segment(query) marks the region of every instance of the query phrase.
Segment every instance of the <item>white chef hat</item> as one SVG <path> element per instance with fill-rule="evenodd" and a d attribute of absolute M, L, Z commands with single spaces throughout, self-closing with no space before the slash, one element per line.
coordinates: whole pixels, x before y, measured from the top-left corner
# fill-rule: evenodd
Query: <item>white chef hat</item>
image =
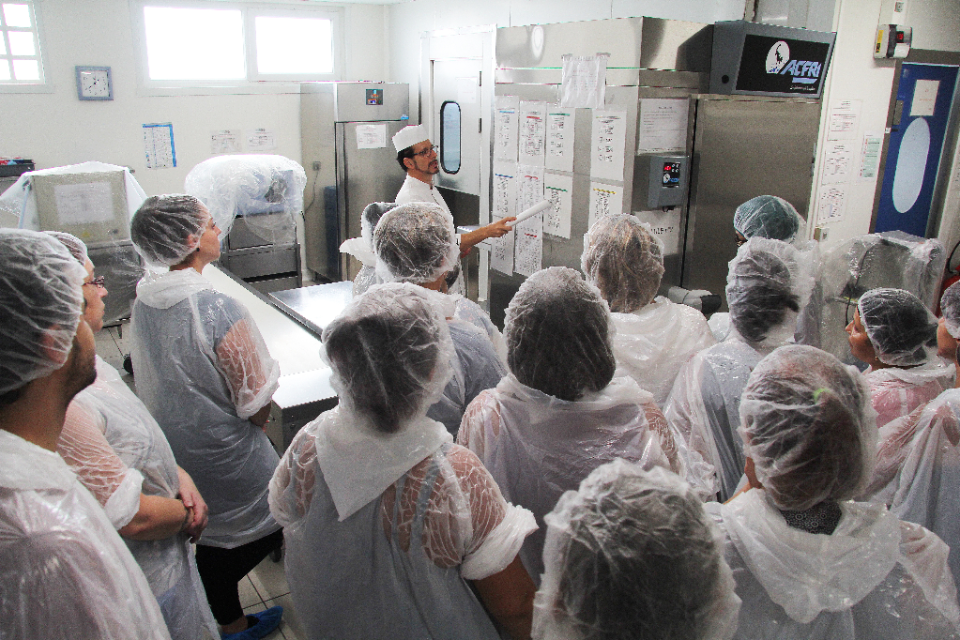
<path fill-rule="evenodd" d="M 426 127 L 422 125 L 408 126 L 402 129 L 392 137 L 393 142 L 398 153 L 403 150 L 416 144 L 430 139 Z"/>

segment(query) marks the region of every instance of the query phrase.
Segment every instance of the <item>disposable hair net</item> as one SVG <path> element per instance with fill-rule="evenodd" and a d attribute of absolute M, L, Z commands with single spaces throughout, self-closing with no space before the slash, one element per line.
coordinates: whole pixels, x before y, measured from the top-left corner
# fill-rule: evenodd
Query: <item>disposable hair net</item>
<path fill-rule="evenodd" d="M 753 371 L 741 398 L 740 414 L 745 456 L 753 459 L 757 477 L 777 506 L 785 510 L 804 511 L 826 500 L 840 501 L 856 497 L 871 477 L 877 442 L 875 417 L 866 383 L 856 368 L 845 366 L 834 356 L 813 347 L 793 345 L 779 348 L 762 360 Z"/>
<path fill-rule="evenodd" d="M 747 239 L 754 237 L 761 237 L 789 242 L 793 241 L 805 227 L 805 221 L 791 204 L 782 198 L 770 195 L 762 195 L 751 199 L 738 206 L 735 212 L 733 223 L 735 229 Z"/>
<path fill-rule="evenodd" d="M 600 391 L 611 381 L 616 365 L 611 343 L 611 323 L 609 310 L 598 289 L 585 281 L 577 271 L 563 267 L 550 267 L 534 274 L 522 284 L 506 310 L 504 335 L 507 345 L 509 369 L 523 384 L 560 399 L 570 401 L 579 399 L 584 393 Z"/>
<path fill-rule="evenodd" d="M 552 640 L 597 639 L 639 640 L 658 639 L 712 640 L 731 637 L 736 627 L 739 600 L 734 593 L 734 580 L 723 558 L 719 534 L 693 490 L 677 476 L 657 467 L 645 472 L 640 466 L 619 459 L 597 468 L 581 483 L 579 491 L 567 491 L 547 518 L 547 540 L 544 552 L 545 572 L 535 602 L 533 637 Z"/>
<path fill-rule="evenodd" d="M 357 238 L 351 238 L 341 244 L 340 251 L 351 255 L 360 260 L 363 265 L 355 277 L 353 291 L 355 297 L 361 295 L 374 285 L 383 283 L 382 278 L 376 274 L 376 255 L 373 236 L 374 230 L 381 217 L 386 213 L 398 206 L 396 203 L 389 203 L 375 202 L 366 206 L 361 215 L 361 236 Z"/>
<path fill-rule="evenodd" d="M 272 243 L 294 242 L 296 238 L 294 216 L 303 210 L 303 191 L 306 184 L 306 173 L 298 163 L 283 156 L 251 154 L 217 156 L 199 163 L 188 174 L 184 183 L 185 192 L 198 198 L 205 205 L 224 234 L 229 232 L 236 218 L 238 226 L 241 220 L 254 234 Z"/>
<path fill-rule="evenodd" d="M 47 234 L 19 229 L 0 229 L 0 395 L 19 388 L 33 380 L 47 375 L 63 366 L 72 348 L 83 306 L 82 283 L 87 274 L 61 242 Z"/>
<path fill-rule="evenodd" d="M 355 415 L 368 427 L 380 432 L 396 432 L 412 420 L 423 416 L 429 407 L 439 399 L 452 373 L 453 346 L 445 318 L 434 298 L 436 294 L 410 284 L 394 283 L 374 287 L 353 302 L 323 332 L 324 358 L 334 371 L 330 383 L 337 390 L 342 410 Z"/>
<path fill-rule="evenodd" d="M 653 234 L 648 224 L 642 223 L 634 216 L 629 214 L 617 214 L 600 217 L 584 237 L 584 250 L 581 260 L 581 267 L 589 282 L 598 287 L 613 312 L 630 313 L 645 306 L 653 300 L 659 288 L 664 271 L 662 243 Z"/>
<path fill-rule="evenodd" d="M 452 216 L 437 205 L 431 203 L 413 202 L 396 207 L 382 217 L 373 232 L 374 245 L 377 256 L 377 274 L 387 282 L 399 281 L 419 284 L 431 282 L 455 268 L 459 253 Z"/>
<path fill-rule="evenodd" d="M 944 291 L 940 301 L 941 311 L 947 330 L 952 337 L 956 339 L 960 339 L 960 281 L 952 285 Z"/>
<path fill-rule="evenodd" d="M 155 266 L 171 266 L 181 263 L 198 245 L 210 216 L 203 204 L 194 196 L 183 194 L 168 194 L 148 197 L 135 214 L 131 222 L 131 239 L 138 252 L 148 264 Z"/>
<path fill-rule="evenodd" d="M 57 231 L 45 231 L 45 233 L 55 238 L 63 244 L 82 267 L 89 258 L 86 246 L 84 242 L 75 236 L 69 233 Z"/>
<path fill-rule="evenodd" d="M 868 291 L 859 298 L 858 308 L 861 321 L 879 360 L 884 363 L 895 366 L 914 366 L 931 360 L 937 354 L 937 319 L 915 295 L 903 289 L 879 288 Z"/>
<path fill-rule="evenodd" d="M 789 340 L 795 333 L 797 316 L 809 300 L 814 284 L 811 266 L 803 258 L 807 256 L 785 242 L 755 236 L 739 248 L 737 256 L 730 262 L 726 290 L 731 323 L 740 335 L 750 343 L 778 346 Z"/>

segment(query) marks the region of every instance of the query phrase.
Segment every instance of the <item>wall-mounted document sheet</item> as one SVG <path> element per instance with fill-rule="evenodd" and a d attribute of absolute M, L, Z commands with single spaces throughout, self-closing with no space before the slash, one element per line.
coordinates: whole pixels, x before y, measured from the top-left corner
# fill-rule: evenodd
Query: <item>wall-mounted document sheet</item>
<path fill-rule="evenodd" d="M 519 164 L 543 165 L 545 156 L 546 114 L 546 102 L 521 101 L 519 113 Z"/>
<path fill-rule="evenodd" d="M 818 194 L 817 223 L 822 224 L 830 223 L 839 221 L 843 219 L 845 210 L 846 188 L 843 184 L 830 186 L 821 187 Z"/>
<path fill-rule="evenodd" d="M 542 259 L 543 215 L 537 215 L 516 226 L 514 231 L 516 244 L 514 270 L 524 276 L 529 276 L 541 269 Z M 518 165 L 519 186 L 518 213 L 527 209 L 544 200 L 544 170 L 542 166 L 528 165 Z"/>
<path fill-rule="evenodd" d="M 835 102 L 831 108 L 828 123 L 828 140 L 856 140 L 862 104 L 862 100 L 846 100 Z"/>
<path fill-rule="evenodd" d="M 876 179 L 878 174 L 878 169 L 880 161 L 884 136 L 882 133 L 868 133 L 863 136 L 861 143 L 861 153 L 859 175 L 860 180 L 867 181 Z"/>
<path fill-rule="evenodd" d="M 832 184 L 845 183 L 849 181 L 853 172 L 853 164 L 855 159 L 853 142 L 828 142 L 824 147 L 824 153 L 822 161 L 821 184 Z"/>
<path fill-rule="evenodd" d="M 217 154 L 238 153 L 242 150 L 241 145 L 242 135 L 239 129 L 221 130 L 212 131 L 210 135 L 211 145 L 211 154 Z"/>
<path fill-rule="evenodd" d="M 657 210 L 655 211 L 636 211 L 632 213 L 641 221 L 649 224 L 652 232 L 663 244 L 664 256 L 680 254 L 680 224 L 679 215 L 674 211 L 667 211 Z"/>
<path fill-rule="evenodd" d="M 370 124 L 368 125 L 358 125 L 356 131 L 357 149 L 370 149 L 386 147 L 387 133 L 385 124 Z"/>
<path fill-rule="evenodd" d="M 607 55 L 587 56 L 574 56 L 569 54 L 562 57 L 561 105 L 566 108 L 603 108 L 605 99 L 605 79 L 607 64 Z"/>
<path fill-rule="evenodd" d="M 571 109 L 564 109 L 555 104 L 547 105 L 547 118 L 546 133 L 547 137 L 545 165 L 547 169 L 569 172 L 573 172 L 574 146 L 574 125 L 575 111 Z"/>
<path fill-rule="evenodd" d="M 606 180 L 623 181 L 625 154 L 626 118 L 626 111 L 598 110 L 593 111 L 591 149 L 591 177 Z"/>
<path fill-rule="evenodd" d="M 516 165 L 500 165 L 494 164 L 494 206 L 493 217 L 498 220 L 504 217 L 516 215 L 517 192 Z M 492 246 L 490 267 L 507 275 L 512 275 L 513 271 L 515 236 L 515 231 L 506 234 L 500 238 L 496 238 L 489 240 Z"/>
<path fill-rule="evenodd" d="M 689 108 L 689 101 L 685 99 L 669 98 L 671 99 L 641 99 L 640 104 L 640 112 L 638 154 L 682 151 L 686 150 L 687 125 Z"/>
<path fill-rule="evenodd" d="M 573 177 L 547 172 L 544 176 L 544 197 L 551 201 L 552 207 L 543 213 L 543 229 L 545 233 L 568 239 L 570 238 L 570 232 L 572 208 L 572 199 Z"/>
<path fill-rule="evenodd" d="M 589 207 L 588 228 L 592 226 L 597 219 L 605 215 L 621 213 L 623 208 L 623 188 L 620 186 L 607 184 L 596 182 L 591 182 L 591 187 L 589 201 Z"/>
<path fill-rule="evenodd" d="M 495 159 L 502 160 L 515 163 L 517 161 L 518 147 L 519 98 L 514 96 L 499 96 L 496 100 L 495 144 L 494 153 Z"/>
<path fill-rule="evenodd" d="M 247 151 L 266 151 L 276 149 L 276 136 L 274 131 L 263 128 L 257 128 L 247 135 Z"/>
<path fill-rule="evenodd" d="M 176 159 L 174 137 L 171 123 L 142 124 L 147 169 L 152 169 L 177 167 Z"/>

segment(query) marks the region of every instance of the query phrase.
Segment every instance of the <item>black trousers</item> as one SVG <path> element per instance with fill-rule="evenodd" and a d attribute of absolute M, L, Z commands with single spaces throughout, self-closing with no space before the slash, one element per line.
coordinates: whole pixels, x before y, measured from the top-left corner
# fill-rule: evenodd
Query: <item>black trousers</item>
<path fill-rule="evenodd" d="M 196 548 L 196 564 L 213 614 L 220 626 L 234 621 L 244 615 L 238 592 L 238 583 L 272 551 L 280 548 L 283 542 L 283 533 L 282 529 L 264 537 L 232 549 L 219 548 L 200 544 Z"/>

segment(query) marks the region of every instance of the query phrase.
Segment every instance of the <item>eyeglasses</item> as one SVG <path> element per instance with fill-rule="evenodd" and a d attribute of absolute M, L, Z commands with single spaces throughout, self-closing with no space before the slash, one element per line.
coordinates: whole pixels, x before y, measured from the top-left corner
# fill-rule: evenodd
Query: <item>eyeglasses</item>
<path fill-rule="evenodd" d="M 418 156 L 427 156 L 438 151 L 438 146 L 433 145 L 419 152 L 414 153 L 413 155 Z"/>
<path fill-rule="evenodd" d="M 92 285 L 96 286 L 97 288 L 101 289 L 105 288 L 105 276 L 100 276 L 93 279 L 89 282 L 83 283 L 83 286 Z"/>

